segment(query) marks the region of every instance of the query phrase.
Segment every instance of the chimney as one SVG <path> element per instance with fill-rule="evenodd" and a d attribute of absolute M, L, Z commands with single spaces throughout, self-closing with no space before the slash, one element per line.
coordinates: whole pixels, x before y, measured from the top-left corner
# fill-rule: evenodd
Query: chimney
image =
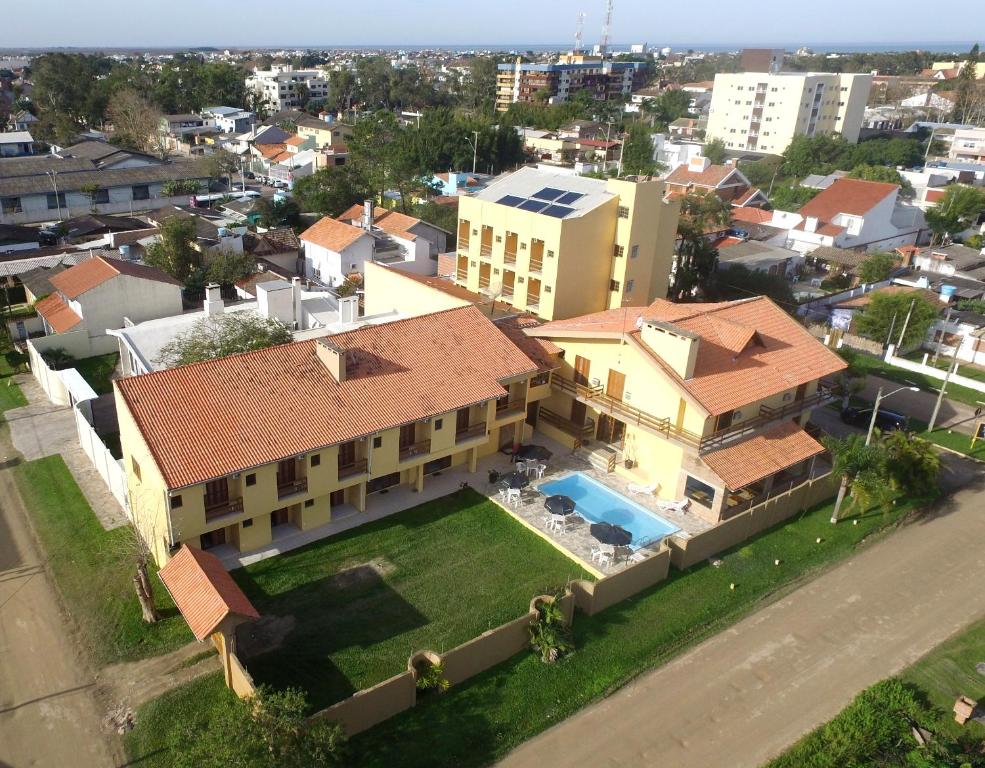
<path fill-rule="evenodd" d="M 211 283 L 206 286 L 206 298 L 204 304 L 204 309 L 207 316 L 212 317 L 224 314 L 224 303 L 221 294 L 221 289 L 219 284 Z"/>
<path fill-rule="evenodd" d="M 641 327 L 641 338 L 644 343 L 682 378 L 686 380 L 693 377 L 700 339 L 697 335 L 666 322 L 654 320 L 643 320 Z"/>
<path fill-rule="evenodd" d="M 364 203 L 362 222 L 362 227 L 367 231 L 371 231 L 375 218 L 375 204 L 373 199 L 366 199 Z"/>
<path fill-rule="evenodd" d="M 301 278 L 296 276 L 291 279 L 293 304 L 294 328 L 298 330 L 302 329 L 302 314 L 301 291 Z"/>
<path fill-rule="evenodd" d="M 818 218 L 813 216 L 809 216 L 805 218 L 804 227 L 804 231 L 810 233 L 816 232 L 818 224 Z"/>
<path fill-rule="evenodd" d="M 340 323 L 345 324 L 354 323 L 358 318 L 358 296 L 354 296 L 341 297 L 338 301 Z"/>
<path fill-rule="evenodd" d="M 332 344 L 329 340 L 325 338 L 317 339 L 316 346 L 316 353 L 318 358 L 335 379 L 340 383 L 346 381 L 346 357 L 345 350 Z"/>

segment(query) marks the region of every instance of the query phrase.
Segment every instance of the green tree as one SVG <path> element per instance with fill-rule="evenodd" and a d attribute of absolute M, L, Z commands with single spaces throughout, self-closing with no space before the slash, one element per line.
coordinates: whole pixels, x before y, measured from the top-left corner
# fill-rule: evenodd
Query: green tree
<path fill-rule="evenodd" d="M 842 438 L 828 436 L 823 439 L 823 444 L 832 456 L 832 472 L 841 479 L 830 523 L 837 523 L 841 518 L 841 509 L 847 493 L 851 489 L 853 508 L 867 509 L 874 505 L 887 502 L 889 489 L 886 451 L 880 443 L 865 445 L 865 435 L 852 434 Z"/>
<path fill-rule="evenodd" d="M 323 215 L 338 216 L 354 204 L 373 196 L 374 192 L 353 166 L 347 164 L 337 168 L 322 169 L 309 176 L 296 180 L 293 189 L 294 199 L 303 211 L 319 213 Z"/>
<path fill-rule="evenodd" d="M 675 301 L 689 301 L 698 289 L 706 286 L 717 265 L 718 253 L 709 240 L 708 232 L 727 227 L 731 220 L 731 210 L 729 205 L 713 194 L 691 192 L 681 200 L 681 213 L 678 221 L 675 269 L 670 294 Z"/>
<path fill-rule="evenodd" d="M 96 199 L 101 189 L 102 189 L 98 183 L 89 183 L 80 187 L 80 192 L 89 200 L 90 210 L 94 214 L 97 210 Z"/>
<path fill-rule="evenodd" d="M 947 235 L 953 237 L 971 226 L 985 210 L 985 192 L 977 188 L 960 184 L 953 184 L 948 186 L 942 198 L 933 206 L 926 211 L 926 222 L 934 234 L 935 243 L 941 243 Z"/>
<path fill-rule="evenodd" d="M 883 441 L 888 456 L 888 468 L 893 480 L 894 488 L 911 496 L 923 498 L 930 496 L 938 489 L 938 481 L 942 466 L 941 459 L 932 443 L 902 430 L 897 430 L 886 436 Z"/>
<path fill-rule="evenodd" d="M 761 187 L 767 192 L 770 185 L 778 180 L 782 180 L 779 172 L 783 170 L 784 160 L 781 156 L 773 155 L 768 155 L 755 161 L 741 163 L 740 169 L 752 185 Z"/>
<path fill-rule="evenodd" d="M 654 149 L 649 130 L 645 123 L 639 121 L 633 123 L 622 147 L 622 159 L 621 163 L 623 175 L 649 175 L 655 173 L 657 164 L 653 158 Z"/>
<path fill-rule="evenodd" d="M 494 112 L 497 70 L 497 60 L 488 56 L 476 56 L 469 61 L 469 70 L 462 88 L 462 103 L 464 107 L 478 114 L 491 116 Z"/>
<path fill-rule="evenodd" d="M 323 720 L 309 721 L 306 716 L 307 705 L 304 693 L 292 687 L 280 692 L 262 685 L 251 698 L 232 700 L 217 708 L 214 716 L 208 724 L 188 723 L 178 729 L 173 737 L 170 759 L 175 768 L 250 768 L 262 766 L 276 766 L 280 768 L 342 768 L 346 763 L 346 742 L 340 725 Z"/>
<path fill-rule="evenodd" d="M 688 116 L 690 112 L 690 97 L 688 93 L 679 89 L 668 89 L 655 98 L 646 100 L 643 105 L 643 111 L 651 120 L 655 131 L 666 131 L 670 124 L 679 118 Z"/>
<path fill-rule="evenodd" d="M 121 146 L 141 152 L 156 154 L 162 159 L 166 159 L 167 153 L 161 133 L 161 113 L 153 104 L 133 88 L 125 87 L 113 93 L 107 104 L 106 113 L 114 128 L 113 140 Z"/>
<path fill-rule="evenodd" d="M 770 202 L 774 209 L 795 212 L 821 192 L 819 190 L 794 184 L 777 184 L 773 186 L 773 191 Z"/>
<path fill-rule="evenodd" d="M 796 135 L 783 153 L 784 162 L 787 172 L 796 177 L 801 178 L 810 174 L 827 174 L 842 167 L 848 154 L 851 150 L 851 145 L 839 135 L 824 134 L 814 137 Z"/>
<path fill-rule="evenodd" d="M 740 264 L 725 267 L 719 266 L 717 270 L 711 274 L 704 292 L 706 299 L 714 301 L 724 301 L 748 298 L 752 296 L 767 296 L 788 313 L 792 313 L 797 305 L 789 280 L 783 275 L 751 270 Z"/>
<path fill-rule="evenodd" d="M 850 171 L 849 178 L 900 185 L 900 197 L 911 198 L 915 192 L 909 181 L 903 178 L 895 168 L 882 165 L 863 165 L 857 166 Z"/>
<path fill-rule="evenodd" d="M 979 44 L 975 43 L 967 55 L 964 65 L 959 73 L 954 85 L 955 95 L 954 101 L 955 105 L 952 120 L 957 123 L 966 123 L 980 116 L 979 102 L 981 101 L 981 96 L 976 78 L 976 66 L 979 59 Z"/>
<path fill-rule="evenodd" d="M 719 165 L 723 164 L 727 158 L 727 151 L 725 143 L 722 139 L 716 138 L 706 142 L 703 146 L 702 153 L 712 164 Z"/>
<path fill-rule="evenodd" d="M 243 252 L 228 251 L 212 255 L 211 259 L 204 274 L 204 283 L 215 283 L 225 288 L 231 288 L 235 283 L 252 275 L 257 271 L 256 259 L 251 255 Z"/>
<path fill-rule="evenodd" d="M 900 260 L 896 254 L 888 252 L 879 252 L 871 255 L 861 262 L 856 270 L 860 281 L 864 283 L 874 283 L 886 280 L 893 271 L 899 266 Z"/>
<path fill-rule="evenodd" d="M 300 82 L 295 89 L 295 97 L 301 109 L 305 109 L 310 99 L 310 90 L 305 82 Z"/>
<path fill-rule="evenodd" d="M 329 72 L 329 90 L 330 98 L 336 112 L 344 112 L 351 109 L 356 94 L 357 84 L 354 74 L 348 69 L 342 69 Z"/>
<path fill-rule="evenodd" d="M 253 211 L 259 215 L 259 225 L 267 229 L 277 227 L 298 225 L 300 218 L 300 207 L 295 198 L 271 201 L 266 198 L 258 198 L 254 200 Z"/>
<path fill-rule="evenodd" d="M 156 361 L 161 366 L 172 367 L 225 357 L 235 354 L 262 349 L 290 342 L 292 338 L 291 330 L 276 320 L 265 317 L 251 311 L 243 311 L 201 318 L 187 330 L 179 334 L 162 348 Z"/>
<path fill-rule="evenodd" d="M 159 268 L 184 284 L 200 264 L 200 253 L 192 246 L 196 239 L 196 228 L 194 220 L 173 217 L 164 221 L 159 228 L 160 238 L 146 249 L 144 260 L 147 264 Z"/>
<path fill-rule="evenodd" d="M 856 328 L 861 335 L 881 343 L 887 343 L 889 330 L 893 328 L 893 337 L 890 341 L 902 350 L 910 349 L 920 344 L 925 339 L 927 332 L 939 315 L 939 305 L 914 292 L 889 294 L 876 292 L 863 312 L 857 315 L 855 321 Z M 906 328 L 905 335 L 900 345 L 898 336 L 905 322 Z M 909 312 L 909 323 L 905 320 Z"/>
<path fill-rule="evenodd" d="M 240 159 L 234 154 L 225 149 L 217 148 L 212 154 L 207 156 L 207 170 L 210 177 L 216 179 L 226 178 L 227 189 L 232 189 L 231 175 L 240 169 Z"/>

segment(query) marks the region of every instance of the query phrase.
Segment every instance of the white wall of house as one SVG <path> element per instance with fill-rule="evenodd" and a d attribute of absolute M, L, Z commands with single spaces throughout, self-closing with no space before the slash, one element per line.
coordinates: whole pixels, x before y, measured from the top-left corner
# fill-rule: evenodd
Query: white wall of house
<path fill-rule="evenodd" d="M 305 276 L 317 279 L 328 285 L 336 285 L 342 282 L 345 275 L 354 272 L 362 273 L 364 262 L 373 258 L 373 238 L 366 235 L 359 238 L 341 251 L 337 252 L 311 242 L 302 240 L 304 247 Z"/>
<path fill-rule="evenodd" d="M 123 327 L 125 317 L 135 322 L 182 314 L 181 288 L 177 285 L 125 275 L 119 275 L 86 292 L 68 303 L 82 316 L 92 338 L 106 335 L 106 330 Z"/>

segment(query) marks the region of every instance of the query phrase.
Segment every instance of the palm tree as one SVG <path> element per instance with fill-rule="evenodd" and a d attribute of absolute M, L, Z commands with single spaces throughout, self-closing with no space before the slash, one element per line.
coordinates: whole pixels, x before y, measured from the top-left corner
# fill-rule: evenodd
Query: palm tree
<path fill-rule="evenodd" d="M 937 488 L 939 475 L 942 465 L 940 457 L 931 442 L 902 431 L 896 431 L 887 437 L 884 442 L 888 460 L 888 466 L 893 479 L 894 487 L 911 495 L 919 497 L 931 495 Z"/>
<path fill-rule="evenodd" d="M 837 523 L 840 517 L 840 511 L 849 487 L 852 491 L 853 505 L 866 508 L 886 499 L 885 492 L 891 489 L 887 472 L 886 452 L 881 442 L 866 446 L 864 435 L 853 434 L 841 439 L 829 436 L 823 442 L 833 459 L 833 472 L 842 478 L 831 519 L 831 523 Z"/>

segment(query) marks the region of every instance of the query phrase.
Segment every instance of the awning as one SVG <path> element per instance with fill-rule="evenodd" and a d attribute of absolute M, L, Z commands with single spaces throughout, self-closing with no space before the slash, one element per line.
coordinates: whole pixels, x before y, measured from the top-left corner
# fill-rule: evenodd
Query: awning
<path fill-rule="evenodd" d="M 788 421 L 746 440 L 704 455 L 702 460 L 724 483 L 729 490 L 738 490 L 824 452 L 824 446 L 805 432 L 796 422 Z"/>
<path fill-rule="evenodd" d="M 183 544 L 178 553 L 160 570 L 159 575 L 179 610 L 197 639 L 201 641 L 210 636 L 226 618 L 232 615 L 244 619 L 259 618 L 259 614 L 216 556 L 204 551 Z"/>

